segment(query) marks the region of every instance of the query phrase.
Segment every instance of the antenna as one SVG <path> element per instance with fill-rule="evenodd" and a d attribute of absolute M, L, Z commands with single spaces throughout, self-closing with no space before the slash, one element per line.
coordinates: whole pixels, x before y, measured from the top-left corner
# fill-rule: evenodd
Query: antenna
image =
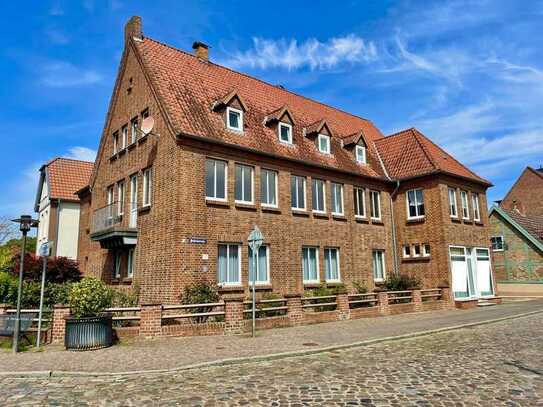
<path fill-rule="evenodd" d="M 140 130 L 145 136 L 151 133 L 154 127 L 155 123 L 153 116 L 149 116 L 144 119 L 143 119 Z"/>

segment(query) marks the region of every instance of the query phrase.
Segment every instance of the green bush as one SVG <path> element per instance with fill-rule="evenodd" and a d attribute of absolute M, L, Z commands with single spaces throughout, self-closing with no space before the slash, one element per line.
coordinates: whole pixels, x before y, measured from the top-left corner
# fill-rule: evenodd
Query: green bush
<path fill-rule="evenodd" d="M 119 291 L 112 288 L 112 306 L 121 308 L 126 307 L 134 307 L 139 305 L 139 286 L 134 285 L 129 292 Z"/>
<path fill-rule="evenodd" d="M 78 318 L 91 317 L 96 316 L 112 305 L 112 291 L 107 287 L 105 283 L 100 280 L 93 278 L 85 278 L 78 282 L 73 284 L 69 296 L 69 302 L 73 315 Z"/>
<path fill-rule="evenodd" d="M 180 297 L 181 303 L 187 305 L 194 304 L 215 303 L 220 301 L 220 297 L 217 285 L 205 282 L 198 282 L 185 287 L 183 294 Z M 189 309 L 188 312 L 195 313 L 203 313 L 212 311 L 213 307 L 204 306 Z M 204 323 L 210 318 L 206 316 L 198 316 L 191 319 L 197 323 Z"/>
<path fill-rule="evenodd" d="M 389 277 L 385 280 L 384 285 L 385 290 L 390 291 L 401 291 L 415 289 L 421 287 L 421 282 L 419 278 L 410 276 L 403 274 L 405 275 L 394 275 Z"/>
<path fill-rule="evenodd" d="M 16 300 L 17 294 L 17 279 L 8 272 L 0 272 L 0 303 L 10 304 L 14 304 Z"/>
<path fill-rule="evenodd" d="M 347 292 L 346 288 L 344 284 L 339 284 L 332 287 L 328 287 L 325 283 L 318 287 L 310 290 L 305 291 L 304 296 L 307 297 L 333 296 L 341 294 L 345 294 Z M 326 305 L 328 306 L 316 307 L 311 308 L 317 312 L 336 310 L 336 305 Z M 322 299 L 318 299 L 312 301 L 315 304 L 332 302 L 333 300 L 326 298 Z"/>
<path fill-rule="evenodd" d="M 44 308 L 50 309 L 56 304 L 68 304 L 69 292 L 71 288 L 71 284 L 67 283 L 62 284 L 50 283 L 46 283 L 44 293 Z M 8 304 L 16 307 L 18 285 L 18 281 L 16 277 L 6 272 L 0 272 L 0 303 Z M 41 283 L 30 281 L 24 281 L 23 285 L 21 301 L 22 307 L 27 308 L 37 308 L 39 305 L 40 297 Z"/>
<path fill-rule="evenodd" d="M 356 291 L 357 294 L 364 294 L 368 292 L 368 290 L 366 284 L 363 282 L 352 282 L 353 286 Z"/>

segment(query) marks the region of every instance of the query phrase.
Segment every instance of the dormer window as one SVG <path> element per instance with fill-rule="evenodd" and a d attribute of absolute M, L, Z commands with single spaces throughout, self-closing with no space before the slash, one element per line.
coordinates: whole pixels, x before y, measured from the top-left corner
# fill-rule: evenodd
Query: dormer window
<path fill-rule="evenodd" d="M 322 134 L 318 134 L 318 148 L 321 153 L 330 154 L 330 137 L 326 135 Z"/>
<path fill-rule="evenodd" d="M 360 145 L 356 145 L 355 150 L 355 154 L 356 160 L 358 163 L 365 164 L 367 163 L 366 158 L 366 149 L 364 146 Z"/>
<path fill-rule="evenodd" d="M 292 127 L 291 125 L 286 123 L 280 122 L 278 125 L 279 140 L 284 143 L 291 144 L 292 144 Z"/>
<path fill-rule="evenodd" d="M 227 128 L 232 130 L 239 131 L 243 131 L 243 111 L 231 107 L 227 107 L 226 114 Z"/>

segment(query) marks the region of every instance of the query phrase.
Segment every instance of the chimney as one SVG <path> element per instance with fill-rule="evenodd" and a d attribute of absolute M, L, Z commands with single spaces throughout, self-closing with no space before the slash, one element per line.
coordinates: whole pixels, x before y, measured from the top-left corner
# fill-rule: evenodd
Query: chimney
<path fill-rule="evenodd" d="M 143 39 L 142 25 L 142 21 L 141 17 L 137 16 L 132 16 L 126 24 L 124 29 L 125 37 L 125 43 L 131 38 Z"/>
<path fill-rule="evenodd" d="M 192 47 L 195 52 L 195 54 L 198 58 L 202 60 L 207 61 L 209 60 L 209 50 L 208 52 L 209 47 L 208 45 L 202 42 L 198 41 L 194 42 Z"/>

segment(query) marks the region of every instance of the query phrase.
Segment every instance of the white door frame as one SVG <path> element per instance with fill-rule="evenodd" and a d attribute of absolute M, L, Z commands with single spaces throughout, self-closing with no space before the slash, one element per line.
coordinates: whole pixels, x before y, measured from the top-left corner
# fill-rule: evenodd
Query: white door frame
<path fill-rule="evenodd" d="M 453 272 L 451 253 L 451 248 L 463 249 L 466 263 L 466 275 L 468 280 L 466 281 L 468 289 L 468 297 L 463 297 L 455 298 L 455 300 L 469 300 L 473 299 L 494 297 L 494 282 L 492 274 L 492 266 L 490 258 L 490 249 L 483 247 L 471 247 L 456 245 L 449 245 L 448 252 L 451 276 L 451 283 L 454 277 Z M 490 276 L 491 294 L 487 295 L 480 295 L 478 280 L 477 250 L 487 250 L 489 257 L 489 268 Z M 454 283 L 452 289 L 454 297 Z M 472 284 L 470 284 L 470 279 L 472 280 Z"/>

